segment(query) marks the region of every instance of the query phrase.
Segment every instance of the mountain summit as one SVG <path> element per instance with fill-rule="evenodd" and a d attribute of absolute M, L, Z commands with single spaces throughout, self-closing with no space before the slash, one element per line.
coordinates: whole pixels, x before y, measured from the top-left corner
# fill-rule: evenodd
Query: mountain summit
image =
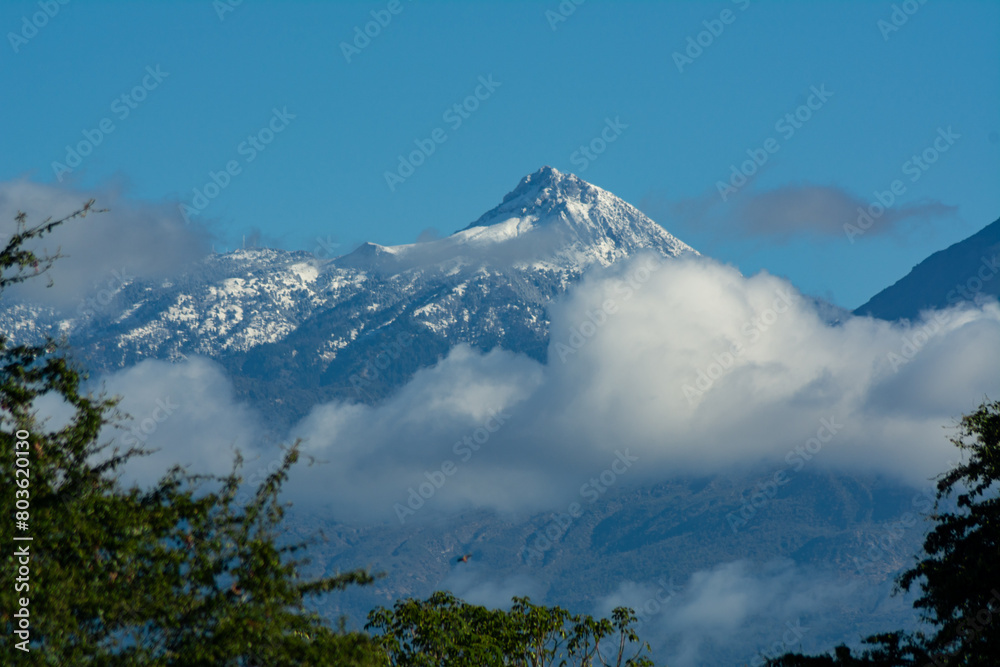
<path fill-rule="evenodd" d="M 503 197 L 501 203 L 464 228 L 447 237 L 423 243 L 394 246 L 363 245 L 349 255 L 335 260 L 338 266 L 387 270 L 397 270 L 415 264 L 431 264 L 457 258 L 484 259 L 526 265 L 557 267 L 578 271 L 594 264 L 605 266 L 644 250 L 671 256 L 697 252 L 665 230 L 633 206 L 618 197 L 571 174 L 564 174 L 548 165 L 521 179 L 516 188 Z"/>
<path fill-rule="evenodd" d="M 589 259 L 606 265 L 641 250 L 658 250 L 666 254 L 697 253 L 689 246 L 667 232 L 636 208 L 614 195 L 571 174 L 563 174 L 552 167 L 547 166 L 522 178 L 517 187 L 505 196 L 500 204 L 451 237 L 467 242 L 499 241 L 541 230 L 553 232 L 556 239 L 556 254 L 566 258 Z"/>
<path fill-rule="evenodd" d="M 534 222 L 551 222 L 552 218 L 566 217 L 572 214 L 567 205 L 571 202 L 594 202 L 598 193 L 603 191 L 571 174 L 565 175 L 550 166 L 546 166 L 535 172 L 523 177 L 516 188 L 503 197 L 501 204 L 486 213 L 458 233 L 478 228 L 504 224 L 512 220 L 522 220 Z M 605 192 L 609 197 L 615 197 Z"/>

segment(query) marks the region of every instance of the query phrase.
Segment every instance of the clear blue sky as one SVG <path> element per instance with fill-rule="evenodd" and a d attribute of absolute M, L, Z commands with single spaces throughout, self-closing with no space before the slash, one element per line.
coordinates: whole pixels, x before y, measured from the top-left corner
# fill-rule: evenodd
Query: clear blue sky
<path fill-rule="evenodd" d="M 251 229 L 261 229 L 266 245 L 313 251 L 319 238 L 335 240 L 343 253 L 364 239 L 388 245 L 412 242 L 428 227 L 451 234 L 496 204 L 524 175 L 546 164 L 578 175 L 631 201 L 689 244 L 750 274 L 762 268 L 790 278 L 799 288 L 854 308 L 932 252 L 966 237 L 1000 215 L 1000 2 L 668 2 L 584 2 L 556 23 L 560 2 L 258 2 L 246 0 L 219 16 L 225 2 L 12 2 L 0 6 L 0 84 L 4 92 L 0 179 L 58 183 L 52 166 L 106 118 L 114 128 L 61 183 L 69 187 L 123 186 L 134 200 L 186 202 L 231 160 L 240 170 L 199 215 L 218 234 L 217 248 L 232 247 Z M 849 243 L 845 234 L 817 231 L 804 214 L 801 228 L 755 232 L 721 204 L 716 185 L 770 137 L 781 147 L 737 197 L 748 198 L 790 186 L 831 187 L 867 203 L 899 178 L 907 185 L 893 207 L 914 206 L 926 215 L 877 229 Z M 384 173 L 435 131 L 446 138 L 409 177 L 389 190 Z M 903 172 L 905 161 L 932 145 L 941 127 L 960 135 L 914 183 Z M 810 99 L 810 88 L 824 86 L 833 94 L 787 139 L 774 125 Z M 572 153 L 599 136 L 609 118 L 625 125 L 592 163 Z M 347 61 L 342 46 L 373 20 L 372 11 L 388 23 Z M 483 87 L 466 119 L 444 113 L 476 92 L 480 77 L 500 83 L 491 91 Z M 706 47 L 679 71 L 674 55 L 711 27 L 720 34 L 700 36 Z M 262 151 L 240 144 L 272 123 L 280 129 Z M 898 30 L 888 31 L 895 5 L 912 10 Z M 145 81 L 148 87 L 131 109 L 120 98 Z M 274 108 L 295 118 L 272 121 Z M 36 14 L 37 32 L 23 26 Z"/>

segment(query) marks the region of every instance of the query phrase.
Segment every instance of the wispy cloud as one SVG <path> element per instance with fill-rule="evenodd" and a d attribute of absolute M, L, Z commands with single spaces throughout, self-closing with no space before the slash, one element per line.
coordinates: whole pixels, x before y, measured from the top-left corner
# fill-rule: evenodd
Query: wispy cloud
<path fill-rule="evenodd" d="M 174 206 L 135 202 L 124 197 L 120 191 L 110 188 L 82 191 L 19 180 L 0 183 L 0 232 L 8 239 L 15 229 L 14 219 L 18 211 L 25 211 L 29 225 L 39 223 L 48 218 L 56 219 L 75 211 L 88 199 L 96 199 L 95 208 L 108 208 L 108 212 L 90 215 L 84 219 L 70 221 L 31 245 L 33 249 L 54 252 L 61 247 L 66 256 L 56 262 L 49 273 L 55 283 L 47 290 L 45 280 L 30 280 L 12 289 L 9 295 L 29 298 L 36 302 L 73 310 L 95 291 L 111 285 L 117 287 L 128 276 L 139 278 L 163 277 L 176 273 L 186 265 L 211 251 L 210 234 L 201 224 L 186 224 Z"/>
<path fill-rule="evenodd" d="M 713 230 L 716 235 L 736 234 L 744 238 L 763 238 L 773 242 L 784 243 L 805 235 L 845 238 L 845 225 L 859 225 L 862 234 L 888 234 L 908 230 L 915 224 L 956 216 L 958 207 L 934 200 L 923 200 L 910 204 L 884 206 L 875 195 L 866 199 L 838 186 L 803 183 L 766 190 L 754 190 L 751 181 L 745 189 L 728 202 L 722 202 L 714 189 L 696 197 L 673 199 L 651 192 L 640 202 L 640 209 L 665 226 L 679 230 L 705 228 Z"/>
<path fill-rule="evenodd" d="M 810 233 L 818 235 L 844 236 L 844 225 L 857 224 L 859 217 L 877 204 L 876 200 L 866 201 L 839 187 L 808 184 L 787 186 L 760 193 L 749 193 L 748 197 L 738 202 L 735 220 L 745 235 L 752 236 L 766 236 L 785 242 L 798 234 Z M 957 208 L 937 201 L 927 201 L 895 207 L 883 208 L 879 203 L 874 211 L 885 210 L 869 229 L 869 233 L 889 233 L 899 228 L 903 223 L 952 216 L 957 212 Z"/>

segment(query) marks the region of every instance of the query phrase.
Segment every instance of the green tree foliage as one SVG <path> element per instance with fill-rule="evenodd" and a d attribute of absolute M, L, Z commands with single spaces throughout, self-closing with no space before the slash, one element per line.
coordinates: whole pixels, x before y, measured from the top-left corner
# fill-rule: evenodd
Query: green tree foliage
<path fill-rule="evenodd" d="M 867 638 L 861 655 L 855 657 L 845 645 L 838 647 L 833 656 L 787 655 L 770 663 L 779 667 L 818 667 L 874 665 L 881 667 L 918 667 L 960 664 L 967 667 L 995 667 L 1000 665 L 1000 401 L 985 401 L 972 413 L 964 416 L 959 423 L 958 436 L 950 439 L 969 459 L 938 478 L 935 524 L 922 545 L 925 556 L 898 578 L 898 586 L 901 591 L 918 585 L 922 595 L 913 603 L 933 631 L 915 633 L 893 632 Z M 954 511 L 941 509 L 947 499 Z"/>
<path fill-rule="evenodd" d="M 448 593 L 437 592 L 425 601 L 409 599 L 398 601 L 392 610 L 381 608 L 371 611 L 366 628 L 376 630 L 375 639 L 386 653 L 391 667 L 528 667 L 569 666 L 592 667 L 605 666 L 652 667 L 653 663 L 648 657 L 649 645 L 641 643 L 633 628 L 636 618 L 629 608 L 615 608 L 611 619 L 596 620 L 589 616 L 572 615 L 558 607 L 549 608 L 532 604 L 527 597 L 515 597 L 510 612 L 465 603 Z"/>
<path fill-rule="evenodd" d="M 284 541 L 281 529 L 284 508 L 276 498 L 298 454 L 296 445 L 286 450 L 282 467 L 266 479 L 245 505 L 236 500 L 241 484 L 239 455 L 230 476 L 198 476 L 176 467 L 150 489 L 124 488 L 117 477 L 122 465 L 143 451 L 133 448 L 121 452 L 98 442 L 102 427 L 121 423 L 115 400 L 83 392 L 83 375 L 52 340 L 40 345 L 9 345 L 7 337 L 0 334 L 0 436 L 5 454 L 0 467 L 0 496 L 7 513 L 2 526 L 6 556 L 0 579 L 5 598 L 0 621 L 9 649 L 25 665 L 380 665 L 385 661 L 366 635 L 333 629 L 305 606 L 309 597 L 373 580 L 363 571 L 316 579 L 303 578 L 300 554 L 306 543 Z M 0 253 L 0 294 L 9 286 L 43 273 L 59 255 L 38 256 L 24 245 L 49 233 L 57 225 L 92 212 L 92 201 L 66 218 L 29 227 L 19 213 L 16 233 Z M 64 427 L 48 431 L 32 408 L 37 398 L 54 393 L 72 409 L 72 416 Z M 28 654 L 12 646 L 19 638 L 21 597 L 28 599 Z M 29 576 L 16 583 L 19 563 L 10 544 L 29 551 Z M 26 530 L 15 525 L 15 501 L 27 501 Z M 14 466 L 15 450 L 27 452 L 28 466 Z M 33 540 L 14 542 L 12 532 Z M 28 585 L 15 594 L 15 583 Z"/>

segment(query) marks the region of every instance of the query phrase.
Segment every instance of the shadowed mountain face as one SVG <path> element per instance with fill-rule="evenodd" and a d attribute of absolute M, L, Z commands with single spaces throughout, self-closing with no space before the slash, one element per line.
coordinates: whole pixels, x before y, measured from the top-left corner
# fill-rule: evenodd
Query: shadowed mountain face
<path fill-rule="evenodd" d="M 315 562 L 317 572 L 334 573 L 361 563 L 387 575 L 372 587 L 352 590 L 323 602 L 319 608 L 333 617 L 344 614 L 359 628 L 372 606 L 390 606 L 399 596 L 425 597 L 435 590 L 448 589 L 474 603 L 507 607 L 512 595 L 526 595 L 582 613 L 608 613 L 613 605 L 624 604 L 637 610 L 643 639 L 651 642 L 661 664 L 700 665 L 764 664 L 754 654 L 781 638 L 790 622 L 810 629 L 786 648 L 819 651 L 887 628 L 912 627 L 914 620 L 906 598 L 891 595 L 894 574 L 911 564 L 927 526 L 920 513 L 930 512 L 931 497 L 873 477 L 804 473 L 735 528 L 730 516 L 757 491 L 755 475 L 673 479 L 641 488 L 621 487 L 590 507 L 579 518 L 565 517 L 565 506 L 530 516 L 501 516 L 488 511 L 472 510 L 435 521 L 362 527 L 338 523 L 321 514 L 296 516 L 293 523 L 304 537 L 320 526 L 329 538 Z M 719 612 L 718 618 L 747 616 L 724 632 L 707 620 Z M 455 562 L 465 554 L 473 554 L 468 562 Z M 695 655 L 683 655 L 687 643 Z"/>
<path fill-rule="evenodd" d="M 1000 218 L 970 237 L 932 255 L 913 268 L 911 272 L 893 285 L 883 290 L 853 312 L 858 315 L 869 315 L 888 320 L 907 319 L 916 320 L 923 309 L 942 309 L 964 301 L 975 302 L 984 298 L 1000 296 Z"/>

